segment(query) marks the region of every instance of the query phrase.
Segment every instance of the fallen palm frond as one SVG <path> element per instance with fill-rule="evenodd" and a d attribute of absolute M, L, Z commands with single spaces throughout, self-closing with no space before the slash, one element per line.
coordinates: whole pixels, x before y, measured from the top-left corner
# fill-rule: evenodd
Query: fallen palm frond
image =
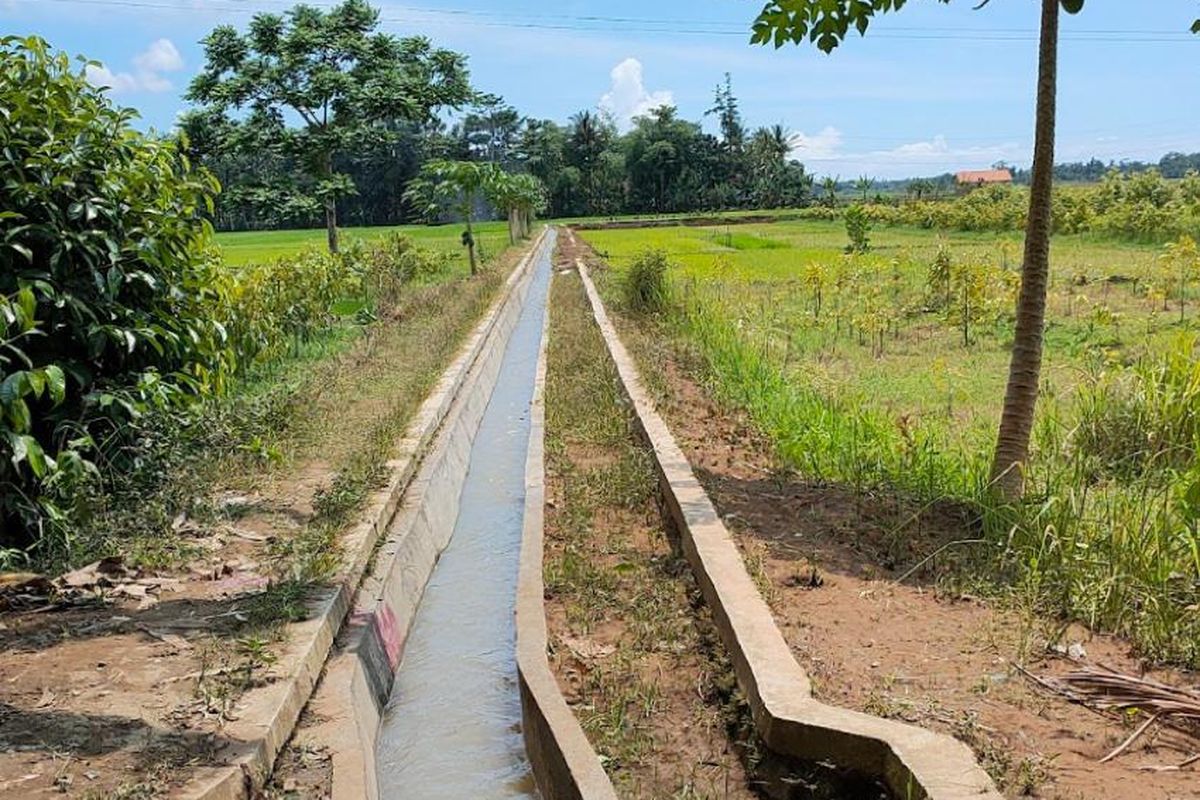
<path fill-rule="evenodd" d="M 1200 719 L 1200 692 L 1190 688 L 1173 686 L 1149 679 L 1122 674 L 1107 668 L 1088 667 L 1059 676 L 1039 677 L 1018 666 L 1021 672 L 1042 687 L 1077 703 L 1102 710 L 1136 710 L 1150 716 L 1128 738 L 1102 759 L 1102 763 L 1116 758 L 1124 752 L 1156 722 L 1173 722 L 1176 728 L 1195 735 L 1194 725 L 1178 724 Z M 1187 759 L 1179 765 L 1157 769 L 1179 769 L 1200 761 L 1200 754 Z"/>

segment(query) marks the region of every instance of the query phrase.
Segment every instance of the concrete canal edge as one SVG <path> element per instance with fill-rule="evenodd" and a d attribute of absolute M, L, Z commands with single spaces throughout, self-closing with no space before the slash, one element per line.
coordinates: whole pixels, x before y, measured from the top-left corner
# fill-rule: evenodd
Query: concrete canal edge
<path fill-rule="evenodd" d="M 358 520 L 340 539 L 345 563 L 336 585 L 322 592 L 314 602 L 313 617 L 290 628 L 288 641 L 277 662 L 278 680 L 249 694 L 235 719 L 220 733 L 225 747 L 220 765 L 202 768 L 176 795 L 187 800 L 242 800 L 253 796 L 269 779 L 278 756 L 295 729 L 302 711 L 312 698 L 315 715 L 326 722 L 317 726 L 334 757 L 335 797 L 374 798 L 374 742 L 382 705 L 391 681 L 410 617 L 441 546 L 431 549 L 417 537 L 396 537 L 396 527 L 432 529 L 448 536 L 457 508 L 440 508 L 433 516 L 408 501 L 414 494 L 424 494 L 433 478 L 426 464 L 437 463 L 444 481 L 451 462 L 465 471 L 473 427 L 463 425 L 463 418 L 482 414 L 491 386 L 479 387 L 480 379 L 494 381 L 505 343 L 520 310 L 539 252 L 545 247 L 548 229 L 544 228 L 411 421 L 388 466 L 387 484 L 369 498 Z M 403 602 L 398 609 L 383 602 L 369 602 L 394 567 L 403 567 Z M 410 555 L 403 545 L 410 540 L 423 555 L 408 566 L 397 563 Z M 465 438 L 467 445 L 453 448 L 456 458 L 447 458 L 448 443 Z M 346 644 L 332 660 L 335 637 Z M 355 607 L 349 626 L 342 630 L 353 603 Z M 313 696 L 319 678 L 322 690 Z M 461 397 L 473 402 L 455 404 Z"/>
<path fill-rule="evenodd" d="M 967 746 L 951 737 L 910 725 L 824 704 L 813 698 L 809 677 L 792 654 L 767 605 L 746 568 L 737 547 L 684 454 L 644 388 L 634 361 L 623 346 L 582 259 L 576 262 L 599 327 L 634 413 L 637 428 L 653 451 L 665 509 L 678 531 L 680 542 L 734 665 L 738 682 L 749 703 L 757 731 L 768 748 L 781 754 L 811 761 L 824 761 L 883 780 L 900 800 L 1002 800 L 1002 796 Z"/>

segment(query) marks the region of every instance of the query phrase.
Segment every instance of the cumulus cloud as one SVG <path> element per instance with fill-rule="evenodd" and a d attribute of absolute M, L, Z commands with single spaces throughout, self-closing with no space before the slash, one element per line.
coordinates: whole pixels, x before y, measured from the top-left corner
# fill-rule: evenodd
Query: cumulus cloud
<path fill-rule="evenodd" d="M 146 92 L 159 93 L 170 90 L 173 86 L 166 74 L 182 70 L 184 66 L 183 59 L 175 45 L 169 39 L 161 38 L 152 43 L 143 51 L 133 58 L 133 70 L 115 72 L 106 66 L 89 65 L 86 70 L 87 79 L 94 85 L 108 87 L 114 93 Z"/>
<path fill-rule="evenodd" d="M 599 103 L 600 109 L 610 114 L 621 130 L 628 130 L 632 125 L 633 119 L 663 105 L 674 105 L 672 92 L 668 90 L 647 91 L 644 84 L 642 63 L 634 58 L 627 58 L 612 69 L 610 75 L 612 83 L 609 91 L 602 96 Z"/>
<path fill-rule="evenodd" d="M 985 146 L 965 146 L 952 144 L 944 135 L 935 135 L 929 139 L 902 144 L 890 149 L 856 150 L 845 147 L 845 137 L 837 128 L 830 126 L 813 135 L 801 133 L 795 135 L 792 157 L 808 164 L 813 171 L 850 175 L 865 174 L 886 179 L 954 172 L 959 170 L 985 168 L 998 161 L 1018 161 L 1026 154 L 1019 143 L 1004 143 Z"/>

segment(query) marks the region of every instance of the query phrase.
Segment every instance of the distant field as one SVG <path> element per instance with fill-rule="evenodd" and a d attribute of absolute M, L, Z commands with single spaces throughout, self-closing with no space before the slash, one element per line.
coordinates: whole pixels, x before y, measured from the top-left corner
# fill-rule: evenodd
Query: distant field
<path fill-rule="evenodd" d="M 292 256 L 309 247 L 326 247 L 326 230 L 314 229 L 218 233 L 216 238 L 227 263 L 234 266 Z M 460 239 L 463 227 L 460 223 L 439 226 L 419 225 L 385 227 L 343 228 L 341 232 L 343 246 L 348 246 L 355 240 L 369 240 L 378 238 L 392 232 L 399 232 L 416 240 L 428 248 L 453 253 L 464 267 L 468 261 Z M 476 240 L 486 260 L 499 253 L 508 245 L 507 225 L 504 221 L 476 223 Z"/>

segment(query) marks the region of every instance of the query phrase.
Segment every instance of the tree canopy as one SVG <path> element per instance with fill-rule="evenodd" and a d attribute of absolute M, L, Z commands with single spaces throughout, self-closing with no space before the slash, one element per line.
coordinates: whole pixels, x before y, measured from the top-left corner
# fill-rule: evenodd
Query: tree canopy
<path fill-rule="evenodd" d="M 240 153 L 260 151 L 293 161 L 307 181 L 268 181 L 259 185 L 264 201 L 274 195 L 276 202 L 324 209 L 331 251 L 337 249 L 336 199 L 356 191 L 347 173 L 336 170 L 336 159 L 348 146 L 392 140 L 396 124 L 428 124 L 439 108 L 461 106 L 472 98 L 464 56 L 434 47 L 426 37 L 398 38 L 378 31 L 379 13 L 364 0 L 347 0 L 328 11 L 302 4 L 282 14 L 257 13 L 244 34 L 230 25 L 218 26 L 204 41 L 206 65 L 189 87 L 187 98 L 203 106 L 204 124 L 212 126 L 217 145 L 228 145 Z"/>

